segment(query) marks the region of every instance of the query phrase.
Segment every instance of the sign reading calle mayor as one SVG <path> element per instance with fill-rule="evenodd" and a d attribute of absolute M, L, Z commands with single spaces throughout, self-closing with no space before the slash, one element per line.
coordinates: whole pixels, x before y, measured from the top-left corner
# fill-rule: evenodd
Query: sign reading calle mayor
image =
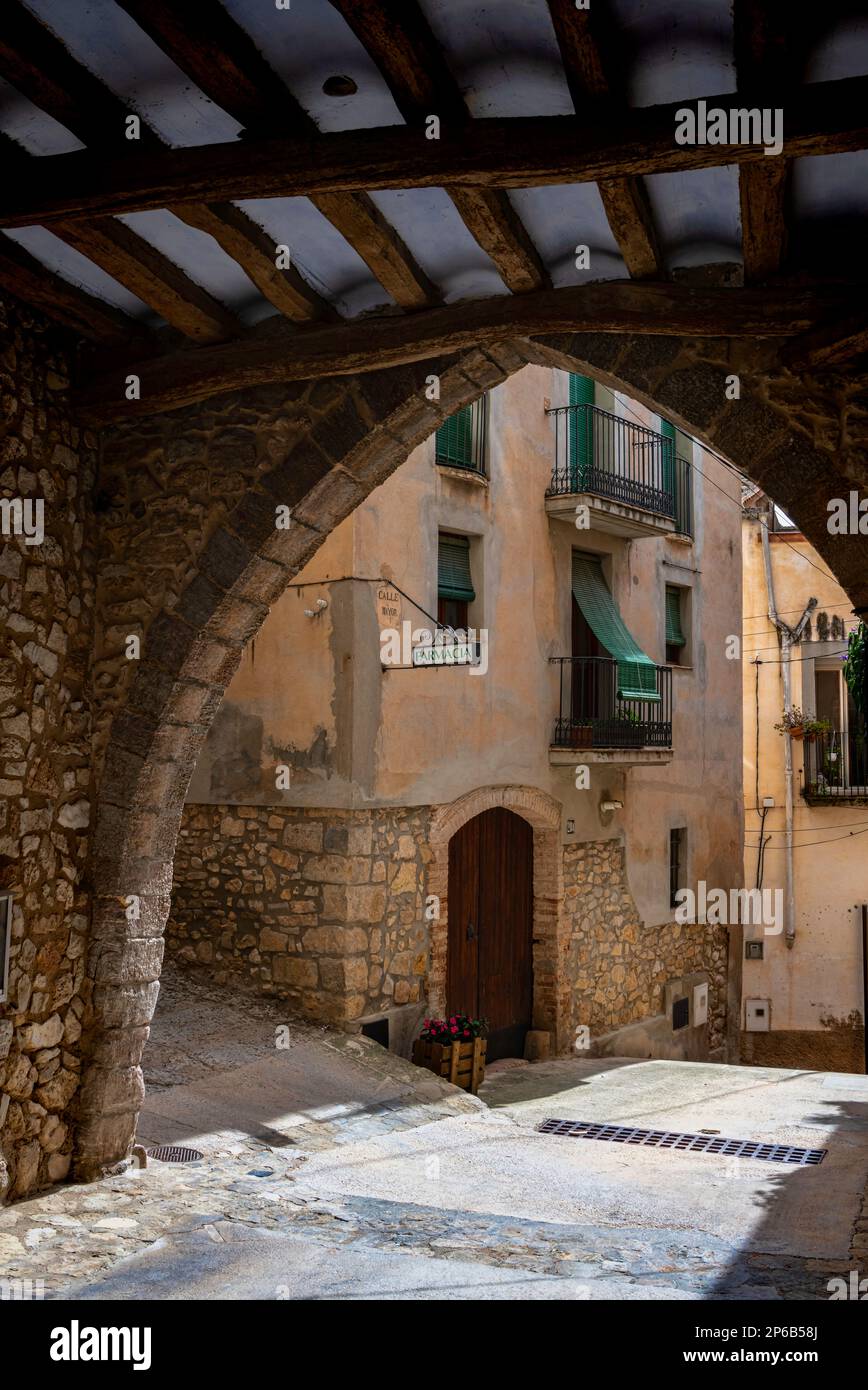
<path fill-rule="evenodd" d="M 446 644 L 438 643 L 431 645 L 414 647 L 412 657 L 414 666 L 474 665 L 479 661 L 479 644 L 475 642 Z"/>
<path fill-rule="evenodd" d="M 400 624 L 402 613 L 402 605 L 401 596 L 398 590 L 387 582 L 377 587 L 376 600 L 378 617 L 381 629 L 386 628 L 397 628 Z"/>

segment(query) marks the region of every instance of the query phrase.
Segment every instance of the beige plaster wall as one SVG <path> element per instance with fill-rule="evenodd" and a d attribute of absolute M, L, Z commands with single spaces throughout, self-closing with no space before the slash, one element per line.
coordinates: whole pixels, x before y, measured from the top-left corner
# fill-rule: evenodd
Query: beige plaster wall
<path fill-rule="evenodd" d="M 566 374 L 530 366 L 490 393 L 488 481 L 483 484 L 436 466 L 431 438 L 332 535 L 273 610 L 245 657 L 212 729 L 188 794 L 188 802 L 354 808 L 368 805 L 427 806 L 448 803 L 478 787 L 511 783 L 540 787 L 563 805 L 564 843 L 617 839 L 626 843 L 628 878 L 641 918 L 658 923 L 672 920 L 668 896 L 669 826 L 687 825 L 690 875 L 727 888 L 741 883 L 740 686 L 737 665 L 724 659 L 725 637 L 739 630 L 740 573 L 738 484 L 710 455 L 696 448 L 695 541 L 646 538 L 629 541 L 547 517 L 543 501 L 553 460 L 553 427 L 544 407 L 566 400 Z M 665 661 L 664 588 L 668 581 L 691 589 L 692 665 L 674 673 L 674 756 L 669 764 L 652 768 L 592 766 L 590 790 L 576 791 L 574 768 L 551 766 L 548 747 L 557 706 L 557 675 L 548 658 L 570 653 L 570 551 L 575 546 L 600 552 L 608 580 L 630 629 L 655 661 Z M 489 673 L 475 676 L 467 669 L 407 670 L 381 667 L 375 582 L 334 583 L 352 573 L 364 580 L 393 579 L 418 606 L 404 600 L 402 617 L 423 628 L 436 610 L 437 530 L 452 530 L 470 536 L 476 597 L 469 621 L 488 632 Z M 609 391 L 597 397 L 603 406 L 657 428 L 660 419 Z M 273 770 L 280 761 L 292 766 L 290 789 L 276 791 Z M 598 804 L 607 798 L 624 802 L 623 812 L 603 817 Z M 303 615 L 321 595 L 330 606 L 313 620 Z"/>
<path fill-rule="evenodd" d="M 810 1065 L 812 1057 L 825 1058 L 832 1044 L 828 1039 L 859 1027 L 862 1014 L 860 922 L 856 905 L 868 899 L 868 852 L 865 838 L 850 833 L 868 822 L 866 805 L 808 806 L 801 795 L 804 746 L 794 739 L 795 802 L 794 825 L 795 944 L 789 950 L 783 936 L 764 935 L 764 960 L 743 962 L 743 998 L 771 999 L 771 1029 L 776 1033 L 813 1033 L 820 1036 L 803 1044 L 796 1063 L 791 1045 L 787 1065 Z M 745 638 L 743 668 L 744 694 L 744 794 L 746 829 L 745 883 L 752 887 L 756 881 L 759 816 L 756 809 L 756 693 L 759 689 L 759 798 L 774 796 L 775 806 L 766 816 L 766 832 L 772 834 L 765 856 L 763 887 L 785 888 L 784 740 L 772 727 L 782 717 L 783 691 L 776 632 L 767 618 L 768 598 L 763 566 L 760 521 L 747 518 L 743 526 Z M 843 618 L 847 631 L 856 624 L 850 601 L 811 546 L 797 533 L 769 539 L 777 605 L 785 621 L 795 625 L 811 595 L 820 600 L 818 610 Z M 793 703 L 804 708 L 812 708 L 812 656 L 841 652 L 844 642 L 813 642 L 793 652 Z M 761 1063 L 769 1054 L 769 1044 L 757 1034 L 751 1049 Z"/>

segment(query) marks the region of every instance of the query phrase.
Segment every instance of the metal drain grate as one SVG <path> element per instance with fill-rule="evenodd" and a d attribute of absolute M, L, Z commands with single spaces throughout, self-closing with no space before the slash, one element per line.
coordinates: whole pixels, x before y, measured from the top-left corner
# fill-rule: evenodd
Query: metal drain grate
<path fill-rule="evenodd" d="M 779 1144 L 771 1144 L 706 1135 L 658 1130 L 650 1130 L 618 1125 L 548 1119 L 537 1126 L 538 1132 L 585 1139 L 599 1140 L 686 1152 L 707 1153 L 729 1157 L 751 1158 L 770 1162 L 814 1166 L 821 1164 L 828 1151 L 821 1149 L 809 1149 Z"/>
<path fill-rule="evenodd" d="M 161 1146 L 147 1151 L 148 1158 L 167 1163 L 191 1163 L 202 1159 L 204 1154 L 196 1149 L 178 1146 Z"/>

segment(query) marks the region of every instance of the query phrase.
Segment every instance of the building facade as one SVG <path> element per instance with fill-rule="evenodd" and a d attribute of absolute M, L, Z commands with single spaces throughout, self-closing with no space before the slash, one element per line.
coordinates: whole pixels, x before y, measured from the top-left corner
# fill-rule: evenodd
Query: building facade
<path fill-rule="evenodd" d="M 865 1071 L 863 953 L 865 949 L 868 858 L 861 833 L 868 827 L 868 769 L 864 721 L 857 714 L 842 671 L 848 635 L 857 626 L 851 603 L 818 554 L 788 517 L 755 488 L 745 496 L 743 531 L 744 599 L 745 885 L 778 897 L 778 922 L 746 929 L 744 943 L 741 1059 L 756 1064 L 858 1072 Z M 788 679 L 796 730 L 790 737 L 775 726 L 784 723 Z M 787 781 L 793 810 L 788 811 Z"/>
<path fill-rule="evenodd" d="M 177 850 L 168 950 L 230 981 L 279 996 L 305 1017 L 365 1030 L 394 1049 L 406 1051 L 423 1015 L 462 1011 L 489 1019 L 491 1055 L 566 1053 L 575 1047 L 645 1056 L 723 1057 L 727 1024 L 728 930 L 675 920 L 675 891 L 702 878 L 727 890 L 742 885 L 741 682 L 726 642 L 740 627 L 739 485 L 727 467 L 645 408 L 587 378 L 530 366 L 447 423 L 338 527 L 274 608 L 247 652 L 219 711 L 191 782 Z"/>

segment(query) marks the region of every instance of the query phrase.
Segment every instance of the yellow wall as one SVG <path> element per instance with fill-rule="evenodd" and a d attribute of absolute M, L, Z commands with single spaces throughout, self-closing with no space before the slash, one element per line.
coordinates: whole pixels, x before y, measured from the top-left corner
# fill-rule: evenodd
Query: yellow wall
<path fill-rule="evenodd" d="M 764 935 L 764 961 L 743 961 L 743 997 L 771 999 L 771 1030 L 826 1030 L 862 1010 L 860 920 L 854 905 L 868 899 L 868 837 L 850 834 L 868 826 L 868 805 L 808 806 L 801 796 L 804 745 L 793 739 L 794 793 L 794 831 L 795 945 L 788 949 L 784 935 Z M 759 801 L 770 795 L 776 803 L 766 816 L 766 831 L 771 837 L 765 855 L 763 887 L 785 888 L 785 819 L 784 738 L 772 728 L 783 716 L 783 689 L 777 634 L 769 619 L 759 520 L 747 518 L 743 525 L 744 622 L 743 688 L 744 702 L 745 885 L 756 884 L 759 815 L 756 810 L 757 688 L 759 696 Z M 818 610 L 843 618 L 848 632 L 855 624 L 850 601 L 813 548 L 797 533 L 769 539 L 777 609 L 786 623 L 796 625 L 810 596 L 819 599 Z M 846 644 L 837 640 L 822 647 L 815 642 L 793 649 L 793 705 L 811 709 L 812 656 L 842 652 Z"/>

